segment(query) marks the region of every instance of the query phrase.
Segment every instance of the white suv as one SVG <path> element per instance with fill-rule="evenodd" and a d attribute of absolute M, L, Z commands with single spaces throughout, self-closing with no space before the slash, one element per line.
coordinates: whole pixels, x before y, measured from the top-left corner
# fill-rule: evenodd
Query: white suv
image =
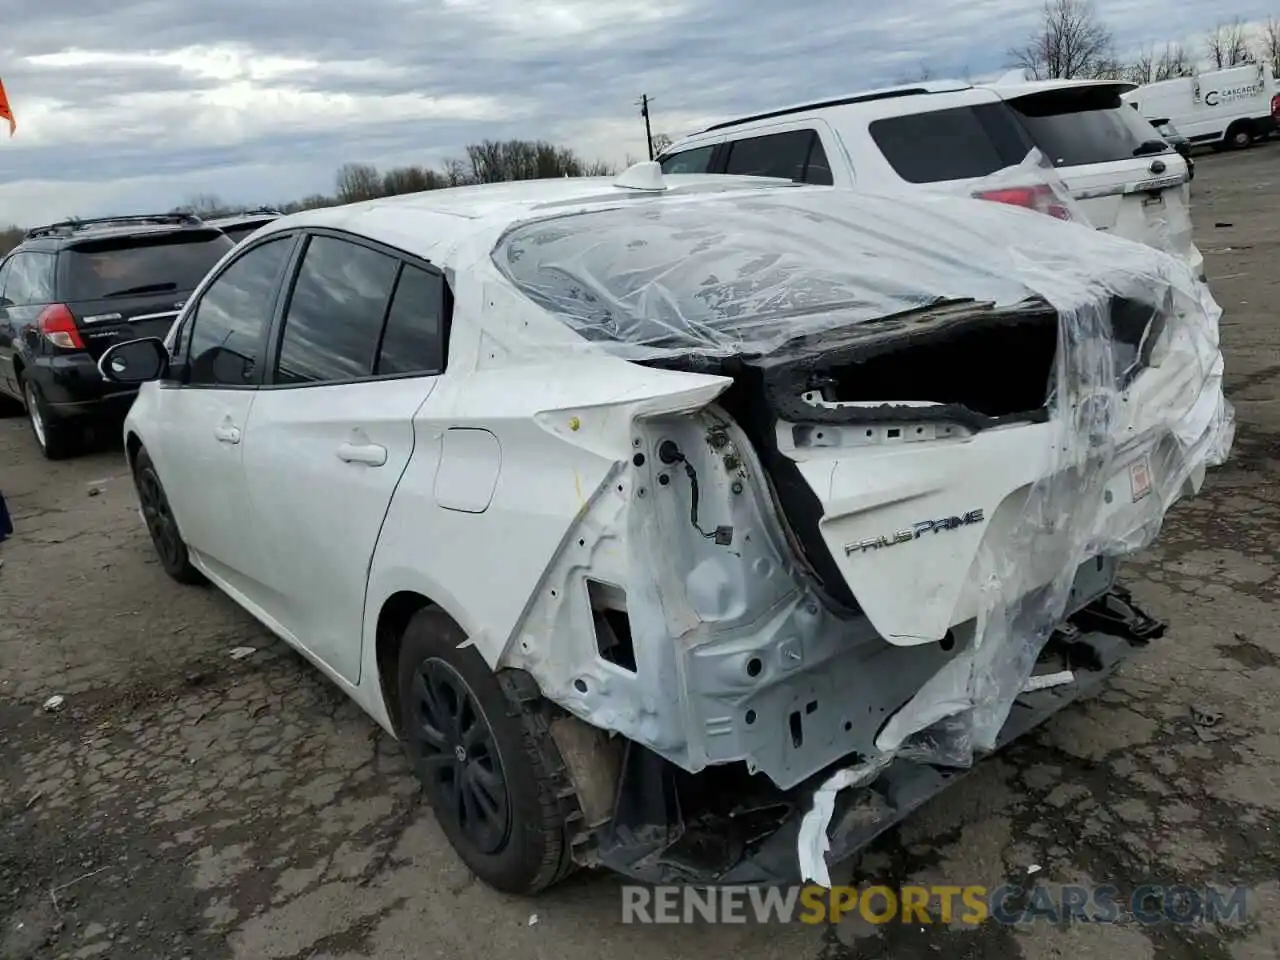
<path fill-rule="evenodd" d="M 1052 164 L 1093 227 L 1155 246 L 1182 257 L 1202 277 L 1204 259 L 1192 242 L 1188 165 L 1121 96 L 1136 88 L 1130 82 L 1005 80 L 992 84 L 933 82 L 884 89 L 765 111 L 713 125 L 668 147 L 658 159 L 665 173 L 721 173 L 776 177 L 871 191 L 912 187 L 953 190 L 1023 162 L 1036 149 Z M 1005 189 L 990 192 L 989 199 L 1034 207 L 1037 197 L 1030 189 Z"/>
<path fill-rule="evenodd" d="M 533 892 L 578 864 L 605 865 L 642 879 L 740 883 L 824 877 L 825 859 L 846 856 L 945 786 L 976 752 L 997 748 L 1098 684 L 1135 645 L 1160 631 L 1114 588 L 1115 556 L 1154 538 L 1167 507 L 1197 487 L 1231 441 L 1213 301 L 1174 257 L 1029 211 L 965 198 L 873 195 L 750 178 L 666 177 L 648 163 L 618 179 L 564 179 L 442 190 L 280 217 L 230 252 L 194 292 L 169 337 L 114 345 L 99 360 L 104 378 L 143 385 L 125 423 L 125 444 L 146 521 L 165 571 L 182 582 L 210 580 L 318 666 L 406 747 L 445 834 L 475 874 L 503 890 Z M 855 809 L 816 804 L 836 770 Z"/>

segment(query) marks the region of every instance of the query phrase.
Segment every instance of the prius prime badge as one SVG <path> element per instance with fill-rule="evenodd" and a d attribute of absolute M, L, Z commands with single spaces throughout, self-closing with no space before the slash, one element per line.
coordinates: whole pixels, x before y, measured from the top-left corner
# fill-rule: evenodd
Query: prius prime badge
<path fill-rule="evenodd" d="M 915 523 L 911 528 L 900 530 L 889 535 L 872 538 L 844 545 L 845 556 L 881 549 L 916 540 L 928 533 L 940 533 L 983 522 L 985 518 L 983 509 L 975 509 L 961 516 L 955 516 Z"/>

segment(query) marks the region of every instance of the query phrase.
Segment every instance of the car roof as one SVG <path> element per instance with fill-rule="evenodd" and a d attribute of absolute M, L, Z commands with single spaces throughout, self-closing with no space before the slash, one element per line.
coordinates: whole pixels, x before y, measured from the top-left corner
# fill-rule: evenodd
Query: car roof
<path fill-rule="evenodd" d="M 55 246 L 91 239 L 110 237 L 144 236 L 207 228 L 205 222 L 191 214 L 141 214 L 87 219 L 71 219 L 30 228 L 25 233 L 24 244 L 45 241 Z"/>
<path fill-rule="evenodd" d="M 876 104 L 879 112 L 884 113 L 884 101 L 947 94 L 962 94 L 967 91 L 980 91 L 1008 100 L 1030 95 L 1074 88 L 1097 87 L 1112 87 L 1123 93 L 1136 89 L 1137 84 L 1127 81 L 1070 79 L 1028 80 L 1018 74 L 1009 74 L 995 81 L 974 83 L 958 80 L 936 80 L 873 89 L 754 112 L 718 122 L 679 139 L 663 152 L 668 154 L 674 148 L 707 135 L 719 133 L 765 120 L 782 118 L 795 114 L 867 104 Z"/>
<path fill-rule="evenodd" d="M 439 264 L 447 263 L 449 249 L 467 238 L 488 231 L 495 237 L 513 225 L 549 216 L 608 208 L 643 199 L 680 200 L 710 195 L 751 194 L 764 190 L 821 189 L 773 178 L 693 174 L 660 176 L 665 189 L 650 191 L 617 185 L 621 177 L 556 178 L 473 185 L 425 191 L 338 206 L 313 209 L 279 217 L 263 228 L 263 236 L 299 228 L 325 228 L 351 232 Z"/>
<path fill-rule="evenodd" d="M 903 97 L 953 92 L 971 89 L 973 85 L 963 81 L 941 80 L 886 87 L 844 94 L 839 96 L 807 101 L 739 116 L 722 121 L 705 128 L 701 132 L 710 132 L 758 121 L 814 110 Z"/>

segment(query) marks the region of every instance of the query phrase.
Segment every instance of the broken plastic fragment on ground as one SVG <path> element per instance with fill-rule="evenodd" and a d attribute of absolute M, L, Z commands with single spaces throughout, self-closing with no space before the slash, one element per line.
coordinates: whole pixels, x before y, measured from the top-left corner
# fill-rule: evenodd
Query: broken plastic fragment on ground
<path fill-rule="evenodd" d="M 840 791 L 864 785 L 873 781 L 887 761 L 879 760 L 837 771 L 814 792 L 812 806 L 802 819 L 799 832 L 798 853 L 801 878 L 805 881 L 815 883 L 825 888 L 831 888 L 831 883 L 826 856 L 830 848 L 828 830 L 834 811 L 836 796 Z"/>

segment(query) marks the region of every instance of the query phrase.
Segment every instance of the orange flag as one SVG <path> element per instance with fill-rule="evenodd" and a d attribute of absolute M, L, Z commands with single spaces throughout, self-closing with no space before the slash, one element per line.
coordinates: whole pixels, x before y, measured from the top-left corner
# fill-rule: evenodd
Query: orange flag
<path fill-rule="evenodd" d="M 16 121 L 3 86 L 3 82 L 0 80 L 0 120 L 7 120 L 9 125 L 10 135 L 12 137 L 16 130 Z"/>

